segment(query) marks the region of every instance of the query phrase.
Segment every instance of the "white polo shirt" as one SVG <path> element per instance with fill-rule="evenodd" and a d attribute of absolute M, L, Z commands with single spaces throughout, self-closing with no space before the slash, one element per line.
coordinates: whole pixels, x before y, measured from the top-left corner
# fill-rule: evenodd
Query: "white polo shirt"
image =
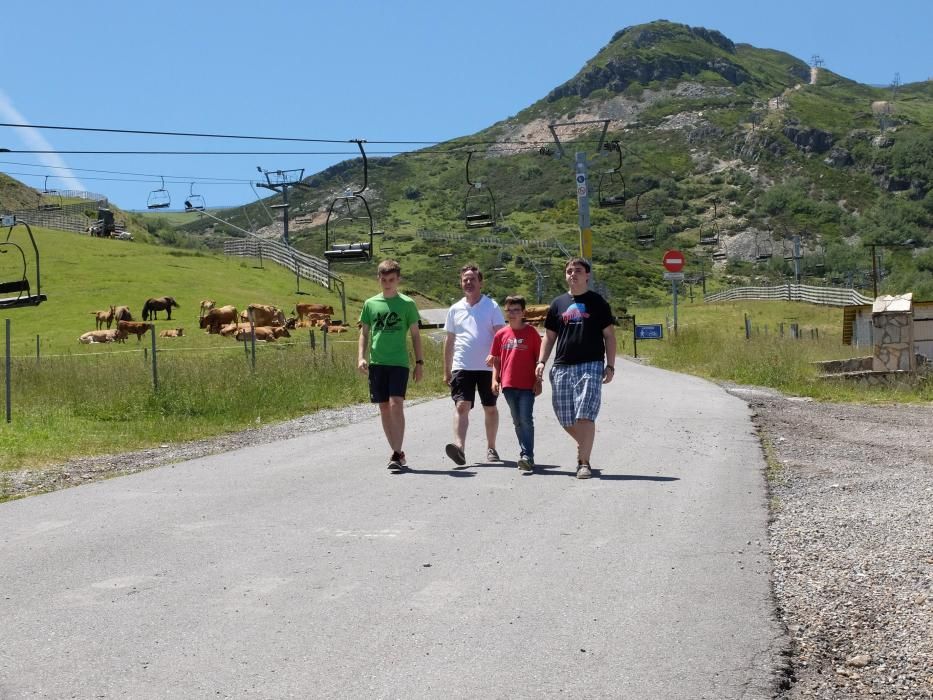
<path fill-rule="evenodd" d="M 485 363 L 491 348 L 496 328 L 505 325 L 505 320 L 498 304 L 486 295 L 482 295 L 477 303 L 471 306 L 465 297 L 451 306 L 448 312 L 444 328 L 446 332 L 455 334 L 454 352 L 452 370 L 479 370 L 492 371 Z"/>

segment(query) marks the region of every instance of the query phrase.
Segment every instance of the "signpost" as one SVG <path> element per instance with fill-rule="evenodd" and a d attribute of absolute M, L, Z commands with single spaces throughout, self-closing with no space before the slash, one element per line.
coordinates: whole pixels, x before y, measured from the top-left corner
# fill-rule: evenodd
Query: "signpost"
<path fill-rule="evenodd" d="M 659 339 L 663 339 L 663 328 L 662 324 L 647 324 L 637 325 L 635 315 L 621 317 L 627 320 L 631 320 L 633 331 L 633 349 L 634 357 L 638 358 L 637 346 L 638 340 Z"/>
<path fill-rule="evenodd" d="M 678 298 L 678 285 L 684 278 L 683 268 L 685 264 L 685 256 L 680 250 L 673 249 L 665 252 L 662 258 L 662 263 L 665 269 L 664 278 L 671 281 L 672 287 L 673 309 L 673 328 L 676 336 L 678 326 L 677 306 Z"/>

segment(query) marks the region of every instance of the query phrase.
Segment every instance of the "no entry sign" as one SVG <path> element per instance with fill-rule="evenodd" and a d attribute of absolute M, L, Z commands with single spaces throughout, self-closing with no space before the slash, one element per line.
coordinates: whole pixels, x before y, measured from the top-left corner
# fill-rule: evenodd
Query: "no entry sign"
<path fill-rule="evenodd" d="M 662 261 L 664 268 L 670 272 L 681 272 L 685 264 L 685 258 L 683 253 L 678 250 L 669 250 L 664 253 Z"/>

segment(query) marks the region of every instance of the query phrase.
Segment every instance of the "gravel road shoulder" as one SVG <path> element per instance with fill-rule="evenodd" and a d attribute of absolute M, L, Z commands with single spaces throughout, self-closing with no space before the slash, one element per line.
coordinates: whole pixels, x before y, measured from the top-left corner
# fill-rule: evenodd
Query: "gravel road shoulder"
<path fill-rule="evenodd" d="M 933 698 L 933 405 L 871 405 L 823 403 L 780 396 L 772 391 L 733 387 L 728 390 L 749 402 L 772 466 L 770 548 L 774 571 L 773 587 L 779 615 L 792 639 L 785 688 L 779 698 Z"/>

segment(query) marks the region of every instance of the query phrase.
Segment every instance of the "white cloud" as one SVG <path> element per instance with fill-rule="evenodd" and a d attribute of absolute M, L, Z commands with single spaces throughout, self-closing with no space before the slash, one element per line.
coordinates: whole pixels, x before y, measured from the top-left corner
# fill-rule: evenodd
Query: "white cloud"
<path fill-rule="evenodd" d="M 55 176 L 55 189 L 63 189 L 86 190 L 85 186 L 75 175 L 64 160 L 58 154 L 36 154 L 37 159 L 44 165 L 52 169 Z M 14 129 L 26 150 L 54 150 L 54 146 L 42 136 L 39 130 L 31 127 Z M 13 105 L 6 94 L 0 89 L 0 114 L 4 121 L 28 126 L 29 122 L 25 118 Z M 13 148 L 10 144 L 4 144 L 4 147 Z M 60 184 L 64 180 L 64 185 Z"/>

